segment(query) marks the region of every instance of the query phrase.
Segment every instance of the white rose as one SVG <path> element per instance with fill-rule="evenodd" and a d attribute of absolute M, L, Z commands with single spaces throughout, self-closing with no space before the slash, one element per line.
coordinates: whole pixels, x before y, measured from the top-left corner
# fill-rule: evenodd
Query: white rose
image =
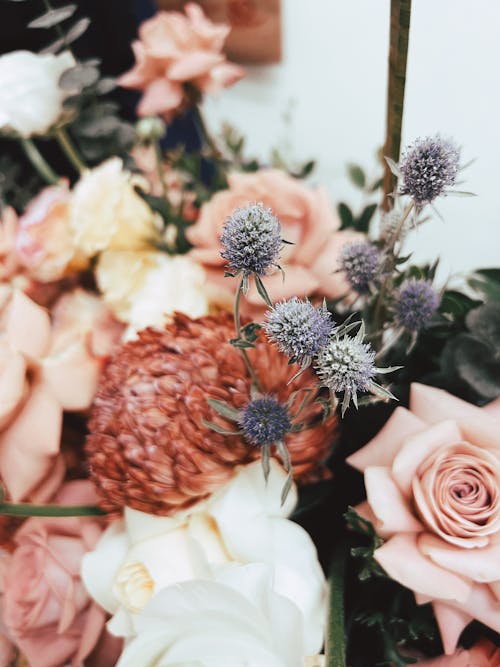
<path fill-rule="evenodd" d="M 134 621 L 137 637 L 128 643 L 116 667 L 171 667 L 288 667 L 304 667 L 307 653 L 303 643 L 303 617 L 293 602 L 273 591 L 273 572 L 270 566 L 262 564 L 251 564 L 246 566 L 234 565 L 221 568 L 213 580 L 196 580 L 169 587 L 158 593 Z"/>
<path fill-rule="evenodd" d="M 207 294 L 205 270 L 188 257 L 183 255 L 171 256 L 159 251 L 116 251 L 110 250 L 101 254 L 96 271 L 97 282 L 105 300 L 118 318 L 129 324 L 126 339 L 133 338 L 136 332 L 149 326 L 163 328 L 170 317 L 176 310 L 196 319 L 209 313 L 209 299 Z"/>
<path fill-rule="evenodd" d="M 61 115 L 63 102 L 69 93 L 61 89 L 58 82 L 63 72 L 76 64 L 70 52 L 64 52 L 58 55 L 41 55 L 21 50 L 8 53 L 0 57 L 0 131 L 14 131 L 26 138 L 36 134 L 44 134 L 51 126 L 55 124 Z"/>
<path fill-rule="evenodd" d="M 292 489 L 283 508 L 279 500 L 286 475 L 280 465 L 273 459 L 268 485 L 264 482 L 261 465 L 258 461 L 244 467 L 227 486 L 207 501 L 173 517 L 157 517 L 127 508 L 123 520 L 113 523 L 104 534 L 94 551 L 83 558 L 82 577 L 90 595 L 114 616 L 109 623 L 110 632 L 128 637 L 134 634 L 134 619 L 147 602 L 168 586 L 182 582 L 211 577 L 226 563 L 264 563 L 272 568 L 275 591 L 293 602 L 302 614 L 303 635 L 300 639 L 308 656 L 317 653 L 322 646 L 325 614 L 325 579 L 317 558 L 316 550 L 308 534 L 299 526 L 286 518 L 292 511 L 297 499 L 296 488 Z"/>
<path fill-rule="evenodd" d="M 120 158 L 112 157 L 97 167 L 84 173 L 74 188 L 70 202 L 70 227 L 73 233 L 75 246 L 89 258 L 106 249 L 133 250 L 150 246 L 151 242 L 158 238 L 157 217 L 153 211 L 137 193 L 134 188 L 138 178 L 122 168 L 123 164 Z"/>

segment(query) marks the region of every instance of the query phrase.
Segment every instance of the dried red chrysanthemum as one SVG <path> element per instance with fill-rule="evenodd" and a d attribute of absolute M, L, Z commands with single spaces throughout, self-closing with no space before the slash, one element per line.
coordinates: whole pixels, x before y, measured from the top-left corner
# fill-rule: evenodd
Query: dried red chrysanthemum
<path fill-rule="evenodd" d="M 260 450 L 250 445 L 239 435 L 224 435 L 217 433 L 204 424 L 203 420 L 214 422 L 234 431 L 234 425 L 224 421 L 208 404 L 207 398 L 219 399 L 240 410 L 250 399 L 250 383 L 240 352 L 227 341 L 235 335 L 232 319 L 228 314 L 193 319 L 177 313 L 172 322 L 162 331 L 148 329 L 140 332 L 138 340 L 126 343 L 109 363 L 103 374 L 92 411 L 86 448 L 92 477 L 99 491 L 102 507 L 109 511 L 119 511 L 125 506 L 159 515 L 170 515 L 207 497 L 231 478 L 237 465 L 248 463 L 260 457 Z M 288 365 L 288 359 L 269 343 L 262 331 L 255 348 L 248 351 L 264 391 L 284 402 L 297 390 L 310 389 L 308 405 L 301 411 L 298 421 L 306 426 L 305 430 L 287 435 L 285 441 L 291 457 L 295 480 L 306 484 L 329 475 L 324 463 L 330 451 L 336 419 L 334 415 L 323 421 L 322 406 L 312 402 L 318 391 L 317 380 L 312 371 L 307 370 L 288 386 L 287 381 L 298 371 L 297 365 Z M 296 410 L 305 395 L 302 391 L 297 397 Z"/>

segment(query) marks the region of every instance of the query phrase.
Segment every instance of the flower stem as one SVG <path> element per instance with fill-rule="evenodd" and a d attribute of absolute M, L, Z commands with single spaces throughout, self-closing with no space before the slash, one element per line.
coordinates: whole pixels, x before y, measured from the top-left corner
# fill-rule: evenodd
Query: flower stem
<path fill-rule="evenodd" d="M 64 128 L 58 128 L 55 133 L 56 138 L 61 148 L 72 165 L 80 174 L 86 169 L 86 166 L 80 157 L 75 147 L 68 134 Z"/>
<path fill-rule="evenodd" d="M 208 129 L 202 115 L 199 105 L 194 105 L 194 111 L 196 122 L 204 140 L 207 145 L 210 149 L 214 157 L 219 158 L 221 157 L 221 153 L 216 143 Z"/>
<path fill-rule="evenodd" d="M 234 321 L 237 339 L 241 339 L 241 323 L 240 310 L 241 296 L 243 292 L 243 286 L 245 278 L 243 277 L 240 282 L 237 291 L 234 308 Z M 246 367 L 255 387 L 259 389 L 259 381 L 253 368 L 246 350 L 242 348 L 239 348 L 243 357 Z"/>
<path fill-rule="evenodd" d="M 345 569 L 347 553 L 347 544 L 342 540 L 335 548 L 330 569 L 329 584 L 329 610 L 326 641 L 326 667 L 346 667 L 346 648 L 344 614 L 344 587 Z"/>
<path fill-rule="evenodd" d="M 155 157 L 156 167 L 161 187 L 162 195 L 168 205 L 167 190 L 165 179 L 165 171 L 163 161 L 163 156 L 161 147 L 160 142 L 157 138 L 153 142 Z"/>
<path fill-rule="evenodd" d="M 53 170 L 38 149 L 32 139 L 26 138 L 21 138 L 20 143 L 26 155 L 34 168 L 44 181 L 51 185 L 57 185 L 59 182 L 59 177 Z"/>
<path fill-rule="evenodd" d="M 100 516 L 106 513 L 98 507 L 91 505 L 77 505 L 73 506 L 53 505 L 39 505 L 22 503 L 18 504 L 2 502 L 0 505 L 0 515 L 5 515 L 23 517 L 62 517 L 85 516 Z"/>

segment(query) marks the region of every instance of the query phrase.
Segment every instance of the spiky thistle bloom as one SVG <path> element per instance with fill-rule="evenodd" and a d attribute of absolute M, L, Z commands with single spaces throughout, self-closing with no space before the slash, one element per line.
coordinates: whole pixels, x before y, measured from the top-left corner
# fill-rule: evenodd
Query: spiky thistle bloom
<path fill-rule="evenodd" d="M 324 303 L 321 307 L 315 307 L 306 299 L 302 300 L 297 297 L 293 297 L 277 304 L 266 313 L 267 320 L 263 325 L 269 339 L 278 346 L 278 349 L 293 360 L 305 365 L 309 364 L 319 351 L 328 341 L 336 324 Z"/>
<path fill-rule="evenodd" d="M 271 396 L 265 396 L 251 400 L 241 412 L 239 423 L 245 438 L 252 444 L 257 447 L 269 446 L 283 440 L 290 430 L 292 425 L 288 409 L 275 398 Z"/>
<path fill-rule="evenodd" d="M 266 208 L 260 203 L 246 205 L 243 209 L 237 208 L 225 222 L 221 236 L 221 241 L 223 248 L 221 255 L 228 263 L 229 268 L 237 274 L 242 273 L 247 276 L 253 273 L 259 276 L 265 275 L 271 268 L 276 266 L 283 243 L 281 226 L 277 217 L 273 215 L 270 208 Z"/>
<path fill-rule="evenodd" d="M 238 466 L 260 458 L 262 451 L 250 444 L 242 434 L 222 434 L 211 429 L 207 422 L 218 424 L 224 430 L 235 432 L 235 424 L 222 417 L 208 404 L 208 399 L 223 402 L 240 412 L 251 400 L 251 384 L 240 351 L 228 342 L 235 334 L 231 316 L 227 313 L 195 319 L 177 313 L 170 324 L 162 331 L 147 329 L 140 332 L 138 339 L 125 344 L 103 371 L 91 416 L 86 448 L 92 478 L 97 485 L 103 509 L 116 512 L 126 506 L 157 515 L 169 515 L 193 505 L 219 489 L 234 475 Z M 330 452 L 336 420 L 334 413 L 323 422 L 323 408 L 315 399 L 320 391 L 315 374 L 309 368 L 291 385 L 287 384 L 299 369 L 266 340 L 265 334 L 261 330 L 253 348 L 247 352 L 260 380 L 263 394 L 274 396 L 282 404 L 286 404 L 296 395 L 309 397 L 307 404 L 299 413 L 304 430 L 287 432 L 284 442 L 292 463 L 294 479 L 300 484 L 322 479 L 326 473 L 324 463 Z"/>
<path fill-rule="evenodd" d="M 404 151 L 399 165 L 399 169 L 403 178 L 401 193 L 411 196 L 418 208 L 432 201 L 442 194 L 446 193 L 446 189 L 455 184 L 459 166 L 460 151 L 455 144 L 436 135 L 435 137 L 419 138 Z"/>
<path fill-rule="evenodd" d="M 440 304 L 440 300 L 439 296 L 433 288 L 431 282 L 426 280 L 409 279 L 403 283 L 400 288 L 395 306 L 396 316 L 396 321 L 405 328 L 413 332 L 416 332 L 426 327 L 437 310 Z"/>
<path fill-rule="evenodd" d="M 342 248 L 339 259 L 340 269 L 344 272 L 349 283 L 353 289 L 360 293 L 365 293 L 369 291 L 370 284 L 374 281 L 381 266 L 382 260 L 382 254 L 376 246 L 369 242 L 355 242 L 347 244 Z"/>

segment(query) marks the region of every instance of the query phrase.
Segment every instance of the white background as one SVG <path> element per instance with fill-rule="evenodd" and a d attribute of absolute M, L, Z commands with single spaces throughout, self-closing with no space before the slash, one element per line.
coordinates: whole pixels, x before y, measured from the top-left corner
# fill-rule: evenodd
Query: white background
<path fill-rule="evenodd" d="M 226 119 L 247 135 L 248 153 L 267 160 L 271 144 L 288 150 L 296 160 L 317 159 L 318 167 L 311 180 L 327 187 L 334 201 L 345 200 L 355 208 L 359 203 L 359 197 L 346 178 L 345 163 L 357 162 L 373 171 L 376 165 L 374 154 L 384 141 L 389 27 L 389 0 L 282 0 L 283 60 L 279 65 L 248 68 L 248 78 L 204 104 L 208 122 L 215 132 Z M 445 221 L 436 218 L 413 234 L 408 243 L 418 261 L 443 256 L 441 277 L 476 267 L 500 265 L 500 0 L 413 0 L 403 134 L 403 145 L 418 137 L 436 133 L 453 138 L 463 147 L 462 162 L 477 159 L 464 173 L 461 189 L 474 191 L 478 197 L 441 199 L 437 207 Z M 287 110 L 291 108 L 291 123 L 283 120 Z"/>

